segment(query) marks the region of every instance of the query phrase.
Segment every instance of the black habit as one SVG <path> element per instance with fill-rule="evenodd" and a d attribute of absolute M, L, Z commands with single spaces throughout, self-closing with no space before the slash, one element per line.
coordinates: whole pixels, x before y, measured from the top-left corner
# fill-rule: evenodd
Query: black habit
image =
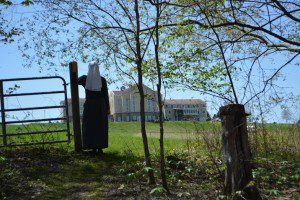
<path fill-rule="evenodd" d="M 84 104 L 83 118 L 82 123 L 82 129 L 83 149 L 102 149 L 108 147 L 108 125 L 109 103 L 108 92 L 106 79 L 101 76 L 102 86 L 101 91 L 95 91 L 85 90 L 86 96 L 86 100 Z M 78 78 L 78 84 L 85 87 L 87 76 L 85 75 Z"/>

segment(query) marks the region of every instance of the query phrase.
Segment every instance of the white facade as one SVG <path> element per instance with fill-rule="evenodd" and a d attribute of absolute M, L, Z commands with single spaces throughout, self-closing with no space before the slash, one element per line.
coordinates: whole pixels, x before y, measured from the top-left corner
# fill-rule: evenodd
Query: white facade
<path fill-rule="evenodd" d="M 119 91 L 112 91 L 109 96 L 110 106 L 110 113 L 109 120 L 117 122 L 126 121 L 140 121 L 140 97 L 136 86 L 132 86 L 127 89 Z M 206 103 L 199 99 L 178 99 L 176 100 L 165 100 L 163 107 L 163 113 L 165 121 L 181 121 L 186 120 L 207 121 L 207 112 Z M 158 103 L 157 92 L 152 90 L 146 86 L 144 86 L 145 98 L 144 104 L 145 108 L 145 121 L 154 121 L 159 119 Z M 85 100 L 86 99 L 80 99 L 80 115 L 82 119 L 83 107 Z M 68 99 L 69 115 L 72 120 L 72 112 L 71 101 L 72 100 Z M 65 109 L 64 112 L 65 115 Z"/>
<path fill-rule="evenodd" d="M 140 96 L 138 90 L 136 86 L 132 86 L 128 88 L 120 91 L 112 91 L 109 96 L 110 102 L 110 109 L 112 117 L 112 120 L 117 122 L 124 121 L 140 121 Z M 158 119 L 158 111 L 157 92 L 152 90 L 146 86 L 144 86 L 145 99 L 144 103 L 145 111 L 145 121 L 153 121 Z"/>
<path fill-rule="evenodd" d="M 168 100 L 164 102 L 164 112 L 165 120 L 170 121 L 195 120 L 198 121 L 206 121 L 207 117 L 207 113 L 206 104 L 204 101 L 197 99 L 178 99 L 176 100 Z"/>

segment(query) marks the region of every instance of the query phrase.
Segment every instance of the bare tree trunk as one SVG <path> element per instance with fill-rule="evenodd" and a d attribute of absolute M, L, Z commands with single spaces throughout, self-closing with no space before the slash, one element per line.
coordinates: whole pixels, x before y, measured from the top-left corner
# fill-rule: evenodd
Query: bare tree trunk
<path fill-rule="evenodd" d="M 236 195 L 236 191 L 243 191 L 243 196 L 245 199 L 249 199 L 253 200 L 262 199 L 260 195 L 258 190 L 255 185 L 249 183 L 254 183 L 252 174 L 251 165 L 251 156 L 250 149 L 248 145 L 247 125 L 246 116 L 244 105 L 236 104 L 230 104 L 220 108 L 220 114 L 222 121 L 222 142 L 224 159 L 227 167 L 225 175 L 225 194 L 229 195 L 233 194 Z M 242 199 L 240 196 L 234 196 L 234 199 Z"/>
<path fill-rule="evenodd" d="M 170 193 L 168 186 L 165 170 L 165 164 L 164 145 L 164 129 L 163 120 L 164 122 L 163 115 L 163 105 L 161 93 L 162 78 L 161 77 L 161 68 L 159 58 L 159 27 L 160 9 L 159 0 L 157 0 L 155 5 L 156 9 L 156 15 L 155 34 L 156 38 L 154 39 L 156 40 L 155 45 L 155 56 L 157 73 L 158 81 L 157 87 L 158 95 L 159 116 L 160 132 L 160 137 L 159 141 L 160 145 L 160 167 L 162 183 L 164 190 L 165 188 L 168 193 Z"/>
<path fill-rule="evenodd" d="M 143 86 L 143 79 L 142 64 L 142 60 L 140 42 L 140 21 L 138 0 L 135 0 L 135 8 L 134 8 L 136 16 L 136 32 L 135 36 L 136 46 L 137 57 L 136 60 L 138 75 L 138 88 L 140 96 L 140 105 L 141 125 L 141 130 L 143 142 L 145 156 L 146 164 L 147 167 L 152 168 L 151 164 L 150 151 L 149 153 L 148 141 L 146 132 L 145 121 L 145 107 L 144 102 L 145 98 Z M 148 170 L 149 182 L 149 184 L 155 184 L 155 181 L 154 174 L 153 170 Z"/>

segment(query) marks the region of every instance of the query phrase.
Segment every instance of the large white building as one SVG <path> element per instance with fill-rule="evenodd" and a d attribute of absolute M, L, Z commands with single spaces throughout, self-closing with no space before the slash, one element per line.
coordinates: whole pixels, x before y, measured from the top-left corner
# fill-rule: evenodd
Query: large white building
<path fill-rule="evenodd" d="M 140 121 L 140 97 L 137 86 L 131 86 L 126 89 L 124 88 L 119 91 L 112 91 L 109 97 L 110 105 L 110 109 L 113 121 Z M 153 121 L 158 119 L 158 107 L 157 92 L 152 90 L 148 87 L 144 85 L 145 103 L 145 117 L 146 121 Z"/>
<path fill-rule="evenodd" d="M 119 91 L 114 91 L 110 92 L 109 98 L 110 106 L 110 113 L 109 120 L 117 122 L 126 121 L 140 121 L 140 97 L 136 86 L 131 86 L 128 88 L 123 88 Z M 165 120 L 170 121 L 197 120 L 195 121 L 206 121 L 207 117 L 207 111 L 205 102 L 199 99 L 178 99 L 174 100 L 168 100 L 164 101 L 163 109 L 163 113 Z M 145 100 L 145 121 L 153 121 L 158 120 L 159 116 L 158 105 L 158 97 L 157 92 L 153 90 L 146 86 L 144 86 Z M 83 107 L 85 99 L 80 99 L 80 114 L 82 119 Z M 72 112 L 71 101 L 69 98 L 68 102 L 69 112 L 70 119 L 72 119 Z"/>
<path fill-rule="evenodd" d="M 206 104 L 205 102 L 199 99 L 177 99 L 175 100 L 165 100 L 163 109 L 165 120 L 172 121 L 195 120 L 198 121 L 206 121 L 207 117 L 207 113 Z"/>

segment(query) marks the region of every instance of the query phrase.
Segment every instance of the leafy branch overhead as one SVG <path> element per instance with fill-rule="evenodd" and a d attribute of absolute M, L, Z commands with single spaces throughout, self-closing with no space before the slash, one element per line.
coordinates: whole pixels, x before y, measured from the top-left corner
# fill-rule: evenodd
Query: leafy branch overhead
<path fill-rule="evenodd" d="M 194 0 L 190 1 L 164 1 L 165 5 L 170 8 L 169 14 L 165 16 L 166 22 L 160 25 L 160 30 L 165 33 L 166 39 L 164 45 L 164 51 L 168 58 L 166 62 L 166 75 L 169 77 L 168 82 L 176 82 L 184 87 L 222 98 L 228 101 L 233 101 L 232 92 L 233 86 L 238 87 L 237 93 L 242 103 L 247 103 L 254 100 L 263 94 L 272 95 L 277 90 L 281 88 L 274 84 L 282 69 L 290 65 L 295 63 L 300 52 L 299 29 L 299 4 L 295 1 L 268 1 L 264 2 L 258 1 L 205 1 Z M 279 57 L 283 57 L 282 62 L 275 63 L 270 69 L 266 66 L 261 66 L 261 62 L 272 62 L 273 57 Z M 150 27 L 143 30 L 150 30 L 154 27 Z"/>
<path fill-rule="evenodd" d="M 137 51 L 135 44 L 136 36 L 139 31 L 143 76 L 151 82 L 156 80 L 155 56 L 151 46 L 151 40 L 156 26 L 155 13 L 155 6 L 159 5 L 162 11 L 158 27 L 161 41 L 159 46 L 161 71 L 163 84 L 165 88 L 181 87 L 194 90 L 231 102 L 249 103 L 254 101 L 262 95 L 267 93 L 277 99 L 276 92 L 282 88 L 275 83 L 283 69 L 296 63 L 300 51 L 299 30 L 299 4 L 295 1 L 281 1 L 275 0 L 265 1 L 253 0 L 249 1 L 217 0 L 202 1 L 198 0 L 178 1 L 172 0 L 159 2 L 151 0 L 139 1 L 140 30 L 136 30 L 134 7 L 128 5 L 133 3 L 121 0 L 115 1 L 90 1 L 68 0 L 64 1 L 51 0 L 34 2 L 47 10 L 44 12 L 35 14 L 28 22 L 29 30 L 32 40 L 24 38 L 27 42 L 21 48 L 28 63 L 36 63 L 41 66 L 55 66 L 53 59 L 58 57 L 62 66 L 70 61 L 79 59 L 83 62 L 96 59 L 102 63 L 113 77 L 115 81 L 119 81 L 124 74 L 136 83 L 137 71 L 136 72 Z M 267 66 L 260 63 L 271 63 L 273 58 L 283 57 L 280 62 Z M 37 53 L 33 56 L 29 56 L 30 49 L 35 49 Z M 232 90 L 236 87 L 236 93 Z"/>
<path fill-rule="evenodd" d="M 0 22 L 1 20 L 0 27 L 0 41 L 4 43 L 9 43 L 14 41 L 14 36 L 18 36 L 22 34 L 24 31 L 25 30 L 14 23 L 10 22 L 10 20 L 8 20 L 7 15 L 10 14 L 11 10 L 10 12 L 11 7 L 17 6 L 19 4 L 15 4 L 11 1 L 4 0 L 0 0 L 0 12 L 1 10 L 0 17 Z M 19 5 L 26 6 L 32 5 L 34 1 L 26 0 L 21 2 L 20 1 Z"/>

